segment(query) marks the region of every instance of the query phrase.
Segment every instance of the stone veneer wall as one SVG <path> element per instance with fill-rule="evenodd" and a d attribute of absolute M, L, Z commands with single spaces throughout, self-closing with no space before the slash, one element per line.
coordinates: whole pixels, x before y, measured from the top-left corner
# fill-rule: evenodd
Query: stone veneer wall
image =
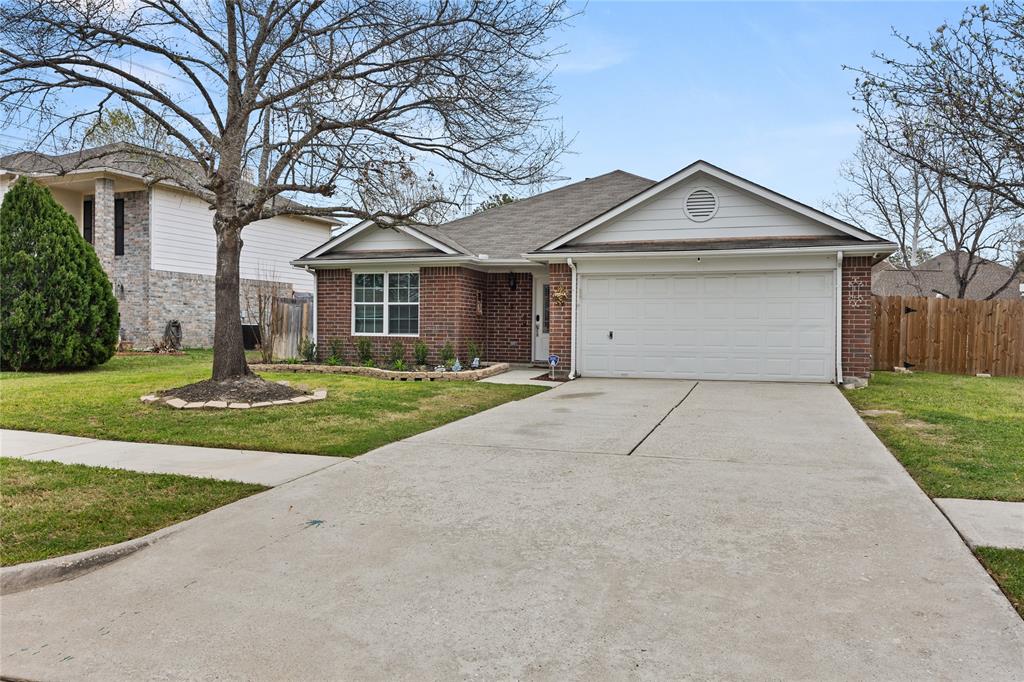
<path fill-rule="evenodd" d="M 855 377 L 866 378 L 870 376 L 872 365 L 873 304 L 871 289 L 871 279 L 873 259 L 869 257 L 844 258 L 842 265 L 842 367 L 844 377 Z"/>
<path fill-rule="evenodd" d="M 121 317 L 120 325 L 123 339 L 130 341 L 138 347 L 148 345 L 149 317 L 148 296 L 150 261 L 149 191 L 137 191 L 125 193 L 115 193 L 114 199 L 124 199 L 124 255 L 113 255 L 113 271 L 112 282 L 119 306 Z"/>

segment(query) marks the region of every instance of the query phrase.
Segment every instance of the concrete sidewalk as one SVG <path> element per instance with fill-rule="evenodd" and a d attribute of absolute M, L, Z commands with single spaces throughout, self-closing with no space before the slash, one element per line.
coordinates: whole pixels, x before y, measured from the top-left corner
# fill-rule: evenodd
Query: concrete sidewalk
<path fill-rule="evenodd" d="M 187 446 L 98 440 L 80 437 L 2 429 L 0 433 L 0 456 L 40 461 L 54 461 L 67 464 L 83 464 L 152 473 L 167 473 L 276 486 L 343 461 L 344 458 Z"/>
<path fill-rule="evenodd" d="M 993 547 L 1019 549 L 1024 549 L 1024 503 L 1020 502 L 943 498 L 936 498 L 934 501 L 971 547 Z"/>

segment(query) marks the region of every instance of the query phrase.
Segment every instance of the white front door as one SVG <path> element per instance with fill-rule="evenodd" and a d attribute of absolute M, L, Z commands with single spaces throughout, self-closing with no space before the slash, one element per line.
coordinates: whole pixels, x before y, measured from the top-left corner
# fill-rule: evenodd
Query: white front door
<path fill-rule="evenodd" d="M 547 273 L 540 275 L 535 275 L 533 279 L 534 284 L 533 323 L 533 357 L 535 361 L 547 363 L 549 353 L 550 303 L 550 287 Z"/>
<path fill-rule="evenodd" d="M 834 284 L 832 270 L 795 272 L 638 275 L 586 275 L 581 278 L 580 366 L 583 376 L 827 382 L 834 376 Z"/>

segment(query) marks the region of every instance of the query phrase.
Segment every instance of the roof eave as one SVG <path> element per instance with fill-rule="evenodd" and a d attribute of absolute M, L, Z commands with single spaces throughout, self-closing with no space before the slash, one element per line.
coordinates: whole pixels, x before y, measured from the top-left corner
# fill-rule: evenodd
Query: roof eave
<path fill-rule="evenodd" d="M 536 262 L 564 262 L 570 258 L 576 260 L 620 258 L 625 259 L 688 257 L 703 257 L 749 255 L 753 256 L 764 255 L 822 254 L 836 253 L 887 256 L 897 250 L 897 246 L 890 242 L 866 242 L 853 244 L 818 246 L 784 247 L 656 251 L 624 251 L 592 252 L 564 250 L 554 251 L 538 251 L 524 254 L 524 258 Z"/>

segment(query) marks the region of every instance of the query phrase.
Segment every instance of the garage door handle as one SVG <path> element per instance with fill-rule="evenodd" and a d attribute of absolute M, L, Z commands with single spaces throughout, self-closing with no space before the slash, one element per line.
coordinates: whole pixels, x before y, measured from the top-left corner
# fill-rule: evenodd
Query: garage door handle
<path fill-rule="evenodd" d="M 614 332 L 609 330 L 608 335 L 609 340 L 613 339 Z"/>

